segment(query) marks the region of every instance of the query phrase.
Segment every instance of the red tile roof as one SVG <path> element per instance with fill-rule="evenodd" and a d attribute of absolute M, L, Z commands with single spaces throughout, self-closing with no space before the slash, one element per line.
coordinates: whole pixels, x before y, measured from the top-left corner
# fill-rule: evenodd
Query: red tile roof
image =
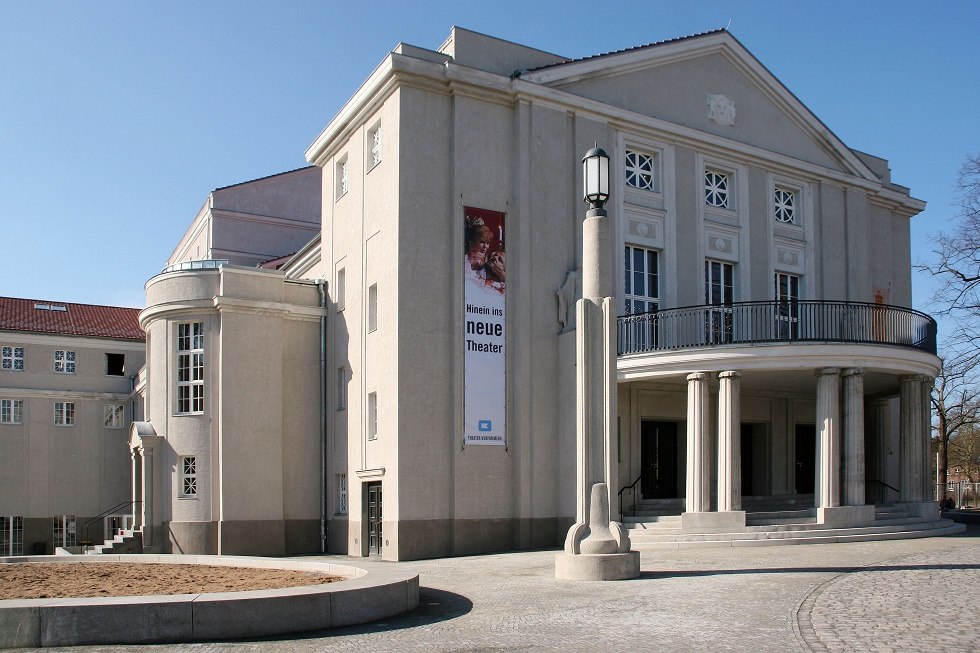
<path fill-rule="evenodd" d="M 16 298 L 0 297 L 0 330 L 48 333 L 129 340 L 145 340 L 145 334 L 137 322 L 140 309 Z"/>

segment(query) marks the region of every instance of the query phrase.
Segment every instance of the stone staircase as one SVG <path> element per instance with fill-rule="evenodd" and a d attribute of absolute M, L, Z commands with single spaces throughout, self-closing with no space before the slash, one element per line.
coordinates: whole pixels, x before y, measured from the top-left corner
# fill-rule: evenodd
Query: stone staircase
<path fill-rule="evenodd" d="M 142 535 L 142 531 L 124 530 L 116 534 L 114 538 L 110 540 L 106 540 L 104 544 L 92 547 L 85 550 L 85 555 L 118 554 L 139 554 L 143 552 Z"/>
<path fill-rule="evenodd" d="M 746 497 L 742 500 L 746 514 L 746 529 L 728 533 L 686 533 L 681 530 L 681 514 L 684 508 L 683 499 L 671 499 L 639 501 L 634 515 L 624 516 L 622 521 L 636 550 L 666 548 L 755 546 L 844 542 L 931 537 L 962 532 L 966 527 L 947 519 L 930 520 L 906 511 L 901 505 L 877 505 L 874 523 L 864 526 L 841 528 L 828 528 L 817 522 L 812 495 L 787 495 L 783 496 Z"/>

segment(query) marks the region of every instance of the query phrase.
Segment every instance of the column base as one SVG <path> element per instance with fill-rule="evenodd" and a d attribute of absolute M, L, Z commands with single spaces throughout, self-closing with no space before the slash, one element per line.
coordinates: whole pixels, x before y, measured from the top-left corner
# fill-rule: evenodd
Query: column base
<path fill-rule="evenodd" d="M 723 511 L 721 512 L 686 512 L 681 514 L 681 532 L 686 533 L 718 533 L 741 532 L 746 530 L 746 511 Z"/>
<path fill-rule="evenodd" d="M 600 554 L 571 554 L 564 552 L 556 553 L 555 568 L 556 579 L 571 580 L 601 581 L 634 579 L 640 576 L 640 555 L 638 551 L 628 551 L 624 553 Z"/>
<path fill-rule="evenodd" d="M 898 504 L 905 508 L 908 512 L 913 513 L 927 521 L 938 521 L 941 517 L 940 512 L 939 503 L 935 501 L 928 501 L 924 502 L 909 502 Z"/>
<path fill-rule="evenodd" d="M 817 523 L 829 528 L 846 528 L 872 525 L 875 519 L 875 505 L 863 505 L 857 506 L 817 507 Z"/>

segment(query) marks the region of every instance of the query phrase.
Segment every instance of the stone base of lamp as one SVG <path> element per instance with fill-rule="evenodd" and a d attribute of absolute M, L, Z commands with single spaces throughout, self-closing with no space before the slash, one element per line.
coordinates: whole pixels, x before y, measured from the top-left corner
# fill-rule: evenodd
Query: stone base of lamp
<path fill-rule="evenodd" d="M 601 581 L 634 579 L 640 576 L 640 555 L 638 551 L 629 551 L 622 553 L 592 554 L 570 554 L 566 552 L 561 552 L 556 555 L 555 566 L 555 578 L 566 580 L 582 580 Z"/>
<path fill-rule="evenodd" d="M 686 512 L 681 514 L 681 532 L 686 533 L 720 533 L 741 532 L 746 530 L 746 511 L 723 511 L 721 512 Z"/>
<path fill-rule="evenodd" d="M 860 506 L 845 506 L 817 508 L 817 522 L 827 528 L 849 528 L 872 525 L 875 519 L 875 505 L 862 505 Z"/>

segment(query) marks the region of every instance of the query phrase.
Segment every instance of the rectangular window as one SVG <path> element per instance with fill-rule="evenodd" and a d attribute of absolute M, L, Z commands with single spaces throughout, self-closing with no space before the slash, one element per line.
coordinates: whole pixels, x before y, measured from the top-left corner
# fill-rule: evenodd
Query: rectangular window
<path fill-rule="evenodd" d="M 198 480 L 196 456 L 184 456 L 180 458 L 180 496 L 187 497 L 196 497 L 198 494 Z"/>
<path fill-rule="evenodd" d="M 117 353 L 105 353 L 105 374 L 112 376 L 125 376 L 125 355 Z"/>
<path fill-rule="evenodd" d="M 733 264 L 710 260 L 705 260 L 705 305 L 720 307 L 726 306 L 730 307 L 733 302 Z M 731 342 L 733 334 L 732 327 L 732 313 L 731 308 L 712 308 L 707 311 L 705 324 L 707 344 L 719 344 Z"/>
<path fill-rule="evenodd" d="M 773 203 L 775 219 L 779 222 L 793 224 L 797 223 L 797 194 L 795 191 L 777 186 L 774 191 Z"/>
<path fill-rule="evenodd" d="M 336 507 L 336 513 L 342 515 L 348 515 L 348 491 L 347 474 L 336 474 L 336 490 L 337 494 Z"/>
<path fill-rule="evenodd" d="M 0 369 L 11 371 L 24 371 L 24 366 L 25 356 L 23 347 L 7 346 L 2 346 L 2 357 L 0 357 Z"/>
<path fill-rule="evenodd" d="M 705 170 L 704 178 L 705 198 L 706 205 L 712 207 L 730 209 L 730 182 L 728 173 L 712 170 Z"/>
<path fill-rule="evenodd" d="M 345 293 L 346 279 L 345 268 L 341 267 L 337 272 L 336 282 L 334 292 L 337 311 L 343 311 L 345 307 Z"/>
<path fill-rule="evenodd" d="M 4 399 L 0 401 L 0 423 L 5 424 L 21 424 L 23 420 L 23 400 L 11 399 Z"/>
<path fill-rule="evenodd" d="M 372 284 L 368 290 L 368 331 L 371 332 L 377 330 L 378 308 L 378 284 Z"/>
<path fill-rule="evenodd" d="M 633 151 L 626 149 L 626 155 L 625 168 L 626 186 L 643 190 L 656 191 L 657 189 L 655 169 L 655 158 L 651 155 Z"/>
<path fill-rule="evenodd" d="M 66 350 L 55 350 L 54 355 L 54 370 L 56 373 L 75 374 L 75 352 Z"/>
<path fill-rule="evenodd" d="M 125 408 L 123 404 L 106 404 L 104 407 L 104 426 L 107 428 L 123 428 L 125 425 Z"/>
<path fill-rule="evenodd" d="M 634 246 L 626 245 L 624 255 L 625 297 L 624 340 L 621 344 L 624 348 L 622 353 L 645 351 L 657 344 L 657 317 L 655 313 L 659 308 L 659 268 L 657 251 Z"/>
<path fill-rule="evenodd" d="M 349 189 L 349 169 L 347 156 L 346 156 L 336 164 L 336 199 L 339 199 L 346 195 Z"/>
<path fill-rule="evenodd" d="M 177 339 L 177 413 L 201 413 L 204 409 L 204 337 L 203 322 L 195 322 L 178 324 Z"/>
<path fill-rule="evenodd" d="M 75 422 L 75 406 L 74 402 L 54 402 L 54 424 L 60 426 L 74 426 Z"/>
<path fill-rule="evenodd" d="M 368 394 L 367 411 L 368 433 L 368 439 L 373 440 L 378 437 L 378 415 L 377 392 L 372 392 Z"/>
<path fill-rule="evenodd" d="M 23 516 L 0 516 L 0 556 L 18 556 L 23 555 Z"/>
<path fill-rule="evenodd" d="M 337 386 L 337 393 L 336 398 L 338 411 L 346 410 L 347 404 L 347 373 L 346 364 L 337 368 L 336 380 Z"/>
<path fill-rule="evenodd" d="M 370 167 L 373 167 L 380 163 L 382 159 L 382 153 L 381 149 L 382 145 L 382 136 L 381 127 L 377 126 L 373 130 L 369 132 L 370 154 Z"/>
<path fill-rule="evenodd" d="M 75 515 L 58 515 L 53 518 L 53 542 L 55 547 L 69 547 L 76 546 L 76 519 Z"/>
<path fill-rule="evenodd" d="M 776 302 L 776 325 L 777 337 L 781 339 L 796 339 L 799 334 L 799 276 L 778 272 L 774 276 L 774 290 Z"/>

